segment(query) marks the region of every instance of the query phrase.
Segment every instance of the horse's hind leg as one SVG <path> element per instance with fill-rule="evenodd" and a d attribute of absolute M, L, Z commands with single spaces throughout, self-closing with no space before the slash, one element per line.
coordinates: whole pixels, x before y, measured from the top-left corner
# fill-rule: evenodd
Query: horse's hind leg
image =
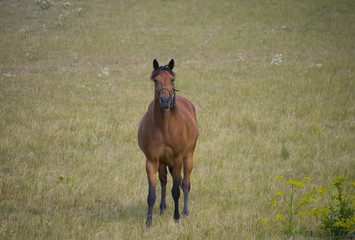
<path fill-rule="evenodd" d="M 187 217 L 189 215 L 188 208 L 188 196 L 190 189 L 190 175 L 192 171 L 193 163 L 193 156 L 192 158 L 193 153 L 191 153 L 188 157 L 184 158 L 184 170 L 183 185 L 182 187 L 184 195 L 184 205 L 182 213 L 183 217 Z"/>
<path fill-rule="evenodd" d="M 159 174 L 159 178 L 161 185 L 161 199 L 160 210 L 160 214 L 162 215 L 166 209 L 166 193 L 167 175 L 167 170 L 165 165 L 159 165 L 159 169 L 158 170 Z"/>
<path fill-rule="evenodd" d="M 149 191 L 147 200 L 148 206 L 148 214 L 147 218 L 146 225 L 147 228 L 151 226 L 152 224 L 152 219 L 153 207 L 155 203 L 156 197 L 155 191 L 156 187 L 156 178 L 157 168 L 155 163 L 147 159 L 146 164 L 146 168 L 149 185 Z"/>

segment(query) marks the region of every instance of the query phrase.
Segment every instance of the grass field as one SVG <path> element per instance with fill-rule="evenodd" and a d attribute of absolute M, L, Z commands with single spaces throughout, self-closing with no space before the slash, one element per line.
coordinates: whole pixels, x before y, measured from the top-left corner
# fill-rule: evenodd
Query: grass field
<path fill-rule="evenodd" d="M 307 190 L 328 187 L 334 174 L 342 174 L 347 167 L 350 181 L 355 181 L 355 4 L 354 0 L 334 1 L 329 0 L 299 1 L 276 0 L 262 1 L 116 1 L 112 0 L 98 1 L 2 1 L 0 6 L 0 239 L 297 239 L 318 238 L 310 233 L 317 228 L 317 223 L 311 219 L 295 223 L 299 230 L 291 235 L 285 234 L 281 225 L 267 225 L 260 222 L 277 213 L 278 209 L 267 205 L 281 187 L 275 177 L 299 181 L 308 176 Z M 173 219 L 173 200 L 168 190 L 166 214 L 159 217 L 159 196 L 154 209 L 153 226 L 147 231 L 145 227 L 148 187 L 145 170 L 145 159 L 137 144 L 137 131 L 140 120 L 153 96 L 153 83 L 149 81 L 154 57 L 163 65 L 174 57 L 178 94 L 190 99 L 196 107 L 200 134 L 195 153 L 189 208 L 190 216 L 176 225 Z M 173 186 L 168 178 L 168 189 Z"/>

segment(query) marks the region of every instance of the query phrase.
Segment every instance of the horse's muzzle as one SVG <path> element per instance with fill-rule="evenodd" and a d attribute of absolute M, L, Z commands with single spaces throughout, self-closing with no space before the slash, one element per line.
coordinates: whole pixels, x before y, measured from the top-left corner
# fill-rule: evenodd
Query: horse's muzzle
<path fill-rule="evenodd" d="M 156 97 L 159 97 L 160 108 L 161 106 L 162 110 L 166 111 L 173 107 L 174 105 L 175 91 L 178 91 L 175 89 L 173 89 L 171 94 L 170 90 L 167 87 L 163 87 L 159 89 L 160 90 L 156 92 Z M 162 90 L 166 90 L 167 91 L 163 92 L 162 91 Z M 162 92 L 162 94 L 160 94 L 161 92 Z"/>
<path fill-rule="evenodd" d="M 160 96 L 159 100 L 160 106 L 162 109 L 166 111 L 170 109 L 168 108 L 170 108 L 172 103 L 171 104 L 172 99 L 171 96 L 165 94 L 161 96 Z"/>

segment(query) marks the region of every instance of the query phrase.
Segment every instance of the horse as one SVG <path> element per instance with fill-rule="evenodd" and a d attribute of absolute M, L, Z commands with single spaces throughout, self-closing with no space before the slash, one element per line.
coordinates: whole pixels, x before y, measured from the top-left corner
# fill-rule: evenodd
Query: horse
<path fill-rule="evenodd" d="M 194 105 L 184 97 L 176 96 L 177 91 L 174 86 L 175 74 L 173 71 L 174 63 L 173 58 L 166 66 L 159 66 L 158 60 L 153 59 L 153 70 L 151 75 L 151 79 L 155 85 L 154 98 L 149 105 L 147 111 L 142 118 L 138 130 L 138 144 L 146 158 L 146 171 L 149 185 L 147 201 L 148 205 L 148 213 L 145 227 L 149 228 L 152 224 L 152 217 L 153 209 L 156 199 L 156 176 L 158 171 L 161 185 L 161 193 L 160 214 L 162 215 L 166 209 L 166 201 L 167 167 L 173 179 L 172 195 L 175 203 L 174 218 L 177 223 L 180 219 L 179 208 L 180 187 L 182 188 L 184 196 L 184 205 L 182 213 L 183 217 L 189 216 L 188 207 L 188 196 L 190 189 L 190 176 L 193 166 L 193 156 L 198 136 L 198 132 L 196 112 Z M 183 167 L 183 179 L 180 175 Z"/>

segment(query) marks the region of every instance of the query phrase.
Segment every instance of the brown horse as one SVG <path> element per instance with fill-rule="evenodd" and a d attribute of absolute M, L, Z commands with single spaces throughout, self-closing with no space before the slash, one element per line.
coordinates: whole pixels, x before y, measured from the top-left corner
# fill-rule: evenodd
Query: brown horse
<path fill-rule="evenodd" d="M 175 203 L 174 220 L 178 221 L 180 217 L 178 203 L 180 195 L 179 185 L 181 185 L 184 195 L 184 206 L 182 214 L 185 218 L 188 214 L 188 194 L 190 190 L 190 176 L 193 165 L 193 155 L 198 135 L 197 122 L 195 109 L 192 103 L 185 98 L 175 95 L 174 80 L 175 75 L 173 71 L 174 63 L 173 59 L 165 66 L 160 66 L 155 58 L 152 65 L 154 69 L 150 79 L 154 81 L 155 89 L 154 100 L 150 103 L 147 110 L 140 123 L 138 131 L 138 143 L 140 148 L 146 156 L 146 170 L 149 184 L 148 203 L 148 215 L 146 223 L 147 228 L 152 225 L 152 213 L 156 198 L 156 176 L 158 171 L 161 185 L 161 195 L 160 214 L 163 214 L 166 208 L 166 201 L 165 201 L 167 177 L 167 167 L 168 167 L 173 179 L 172 195 Z M 183 180 L 181 177 L 182 166 L 184 173 Z"/>

